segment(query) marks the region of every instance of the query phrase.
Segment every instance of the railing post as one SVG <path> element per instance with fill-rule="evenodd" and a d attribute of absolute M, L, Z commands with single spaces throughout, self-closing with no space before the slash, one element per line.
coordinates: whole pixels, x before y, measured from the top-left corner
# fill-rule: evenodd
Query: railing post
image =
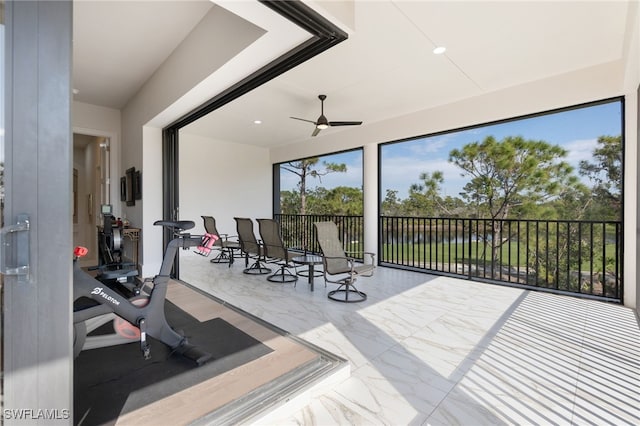
<path fill-rule="evenodd" d="M 468 230 L 468 249 L 467 247 L 468 253 L 468 270 L 467 275 L 470 280 L 472 276 L 472 235 L 473 235 L 471 219 L 468 219 L 469 223 Z"/>

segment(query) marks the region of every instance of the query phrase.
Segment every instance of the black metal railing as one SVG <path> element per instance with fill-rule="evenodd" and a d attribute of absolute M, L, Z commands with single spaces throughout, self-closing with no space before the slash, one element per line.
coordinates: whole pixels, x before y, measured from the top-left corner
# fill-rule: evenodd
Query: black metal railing
<path fill-rule="evenodd" d="M 327 221 L 332 221 L 337 224 L 340 238 L 344 245 L 345 251 L 352 252 L 358 252 L 363 250 L 363 216 L 321 215 L 290 215 L 276 214 L 274 218 L 280 223 L 284 245 L 293 250 L 306 251 L 314 253 L 320 253 L 320 249 L 318 245 L 314 226 L 314 222 Z"/>
<path fill-rule="evenodd" d="M 395 265 L 407 268 L 463 276 L 476 280 L 494 281 L 561 292 L 576 293 L 617 301 L 622 301 L 622 224 L 618 221 L 523 220 L 460 219 L 456 218 L 382 217 L 380 224 L 380 265 Z"/>
<path fill-rule="evenodd" d="M 617 221 L 524 220 L 510 219 L 505 220 L 450 218 L 387 217 L 380 217 L 379 253 L 378 257 L 380 265 L 461 277 L 482 281 L 496 282 L 563 293 L 580 294 L 621 303 L 623 282 L 622 261 L 622 223 Z M 319 252 L 313 222 L 333 220 L 337 225 L 346 251 L 363 251 L 363 216 L 307 215 L 276 215 L 275 219 L 280 222 L 285 243 L 289 247 L 302 251 Z"/>

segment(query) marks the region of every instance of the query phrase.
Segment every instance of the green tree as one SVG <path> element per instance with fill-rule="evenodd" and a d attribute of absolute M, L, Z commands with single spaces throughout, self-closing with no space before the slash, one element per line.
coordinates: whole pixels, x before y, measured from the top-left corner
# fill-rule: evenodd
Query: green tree
<path fill-rule="evenodd" d="M 531 240 L 526 245 L 529 252 L 527 257 L 528 265 L 535 274 L 536 280 L 535 285 L 546 287 L 554 287 L 561 290 L 576 291 L 580 283 L 579 274 L 572 274 L 568 271 L 581 270 L 578 261 L 581 253 L 590 253 L 592 246 L 602 246 L 603 241 L 599 226 L 592 234 L 584 227 L 588 224 L 571 221 L 584 219 L 585 213 L 589 211 L 592 199 L 590 190 L 584 184 L 577 184 L 567 188 L 556 198 L 550 202 L 540 206 L 537 215 L 537 219 L 573 219 L 544 226 L 530 225 L 530 234 L 521 229 L 519 243 L 525 243 L 527 234 Z"/>
<path fill-rule="evenodd" d="M 331 189 L 327 189 L 322 187 L 317 188 L 308 194 L 308 213 L 313 214 L 348 215 L 363 215 L 363 194 L 361 189 L 350 187 L 340 186 Z"/>
<path fill-rule="evenodd" d="M 621 202 L 622 190 L 622 139 L 621 135 L 618 136 L 600 136 L 597 141 L 597 146 L 593 152 L 593 162 L 582 160 L 579 165 L 581 175 L 588 177 L 594 184 L 593 188 L 594 206 L 597 206 L 598 219 L 605 219 L 619 220 L 621 216 L 622 200 Z"/>
<path fill-rule="evenodd" d="M 381 215 L 386 216 L 398 216 L 402 214 L 402 207 L 401 205 L 402 201 L 398 197 L 398 191 L 396 190 L 387 189 L 386 194 L 381 206 Z"/>
<path fill-rule="evenodd" d="M 298 192 L 285 190 L 280 192 L 280 198 L 281 214 L 298 214 L 299 210 L 300 202 L 300 197 Z"/>
<path fill-rule="evenodd" d="M 318 157 L 314 157 L 283 164 L 281 168 L 292 173 L 293 173 L 299 177 L 298 188 L 300 207 L 299 213 L 303 215 L 307 213 L 307 178 L 316 178 L 321 182 L 321 177 L 330 173 L 339 172 L 345 173 L 347 170 L 346 164 L 342 164 L 322 162 L 323 169 L 318 168 L 318 164 L 320 160 Z"/>
<path fill-rule="evenodd" d="M 431 173 L 425 172 L 420 174 L 419 178 L 421 181 L 420 183 L 412 184 L 409 189 L 409 196 L 408 203 L 418 216 L 426 216 L 437 217 L 445 215 L 450 216 L 454 214 L 450 207 L 453 199 L 445 199 L 440 195 L 442 191 L 442 185 L 444 181 L 444 174 L 440 171 L 435 171 Z"/>
<path fill-rule="evenodd" d="M 560 196 L 567 189 L 577 184 L 578 180 L 569 164 L 561 160 L 568 153 L 559 146 L 550 144 L 544 141 L 526 140 L 521 137 L 506 137 L 498 142 L 492 135 L 480 142 L 473 142 L 450 152 L 449 161 L 462 169 L 462 176 L 470 177 L 461 194 L 464 199 L 476 205 L 480 216 L 492 219 L 491 236 L 492 262 L 499 262 L 500 248 L 510 237 L 503 238 L 503 220 L 509 218 L 513 212 L 517 216 L 519 212 L 533 211 L 536 205 Z"/>

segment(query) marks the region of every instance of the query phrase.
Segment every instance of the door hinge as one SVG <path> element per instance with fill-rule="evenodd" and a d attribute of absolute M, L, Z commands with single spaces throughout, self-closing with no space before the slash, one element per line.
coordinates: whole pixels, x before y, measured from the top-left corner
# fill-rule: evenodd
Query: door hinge
<path fill-rule="evenodd" d="M 25 214 L 18 214 L 16 224 L 6 226 L 0 229 L 0 274 L 28 279 L 30 269 L 29 256 L 29 232 L 30 226 L 29 215 Z"/>

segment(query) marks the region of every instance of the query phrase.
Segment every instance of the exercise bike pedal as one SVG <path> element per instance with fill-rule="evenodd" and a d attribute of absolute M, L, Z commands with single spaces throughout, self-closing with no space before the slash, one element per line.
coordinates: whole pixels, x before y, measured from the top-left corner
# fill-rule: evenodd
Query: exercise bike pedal
<path fill-rule="evenodd" d="M 151 355 L 150 346 L 147 344 L 146 344 L 142 347 L 142 351 L 144 359 L 147 360 L 151 359 Z"/>
<path fill-rule="evenodd" d="M 185 342 L 173 350 L 174 352 L 179 354 L 195 362 L 197 366 L 201 366 L 212 358 L 211 354 L 189 343 Z"/>

